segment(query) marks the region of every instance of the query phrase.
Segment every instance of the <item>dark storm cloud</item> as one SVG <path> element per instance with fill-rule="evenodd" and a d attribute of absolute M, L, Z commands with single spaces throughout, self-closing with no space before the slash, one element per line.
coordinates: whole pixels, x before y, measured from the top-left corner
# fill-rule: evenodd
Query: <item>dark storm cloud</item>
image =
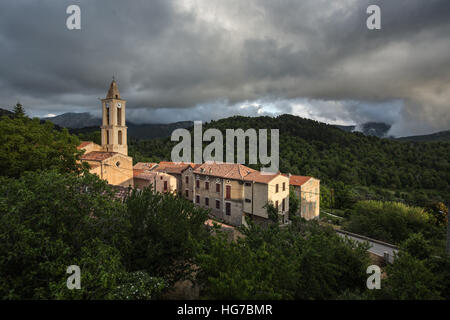
<path fill-rule="evenodd" d="M 450 39 L 450 0 L 343 0 L 339 1 L 319 0 L 262 0 L 244 1 L 240 0 L 132 1 L 107 0 L 87 1 L 13 0 L 0 2 L 0 105 L 12 105 L 18 98 L 36 114 L 76 111 L 98 111 L 98 97 L 103 97 L 113 73 L 118 79 L 121 92 L 128 101 L 131 119 L 151 121 L 171 121 L 176 118 L 209 120 L 233 114 L 256 115 L 288 112 L 330 122 L 386 121 L 393 124 L 392 134 L 420 133 L 448 129 L 450 125 Z M 66 7 L 78 3 L 82 11 L 82 31 L 68 31 L 65 27 Z M 371 31 L 365 27 L 368 4 L 378 4 L 382 11 L 382 31 Z"/>

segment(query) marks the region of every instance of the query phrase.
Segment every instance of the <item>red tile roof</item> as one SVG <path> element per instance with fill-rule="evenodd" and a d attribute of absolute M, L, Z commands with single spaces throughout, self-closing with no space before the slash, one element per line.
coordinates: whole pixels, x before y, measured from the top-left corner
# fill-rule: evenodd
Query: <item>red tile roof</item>
<path fill-rule="evenodd" d="M 276 177 L 280 175 L 280 173 L 272 174 L 263 174 L 259 171 L 256 171 L 249 174 L 245 177 L 244 178 L 245 181 L 252 181 L 266 184 L 273 180 Z"/>
<path fill-rule="evenodd" d="M 161 161 L 157 167 L 153 169 L 154 171 L 171 173 L 180 174 L 185 170 L 190 167 L 195 168 L 200 165 L 198 165 L 191 163 L 181 163 L 167 162 L 163 161 L 162 163 Z"/>
<path fill-rule="evenodd" d="M 252 169 L 241 164 L 229 163 L 204 163 L 196 168 L 194 171 L 195 174 L 201 174 L 231 179 L 236 179 L 240 180 L 251 173 L 258 171 Z"/>
<path fill-rule="evenodd" d="M 92 144 L 94 143 L 91 141 L 82 141 L 77 147 L 78 150 L 85 148 L 87 145 Z"/>
<path fill-rule="evenodd" d="M 155 166 L 159 165 L 156 163 L 138 162 L 133 167 L 133 169 L 144 170 L 152 170 Z"/>
<path fill-rule="evenodd" d="M 83 155 L 81 158 L 81 160 L 90 161 L 101 161 L 109 158 L 117 154 L 117 152 L 109 152 L 97 151 L 93 151 Z"/>
<path fill-rule="evenodd" d="M 291 175 L 290 178 L 290 185 L 299 186 L 301 186 L 311 179 L 313 177 L 307 176 L 301 176 Z"/>

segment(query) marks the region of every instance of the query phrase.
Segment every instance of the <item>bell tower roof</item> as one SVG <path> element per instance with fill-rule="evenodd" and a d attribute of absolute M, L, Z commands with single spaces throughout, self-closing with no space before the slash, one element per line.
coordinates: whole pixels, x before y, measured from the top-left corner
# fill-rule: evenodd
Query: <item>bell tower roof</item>
<path fill-rule="evenodd" d="M 117 84 L 114 78 L 113 77 L 112 83 L 111 81 L 110 87 L 107 94 L 106 99 L 120 99 L 120 95 Z"/>

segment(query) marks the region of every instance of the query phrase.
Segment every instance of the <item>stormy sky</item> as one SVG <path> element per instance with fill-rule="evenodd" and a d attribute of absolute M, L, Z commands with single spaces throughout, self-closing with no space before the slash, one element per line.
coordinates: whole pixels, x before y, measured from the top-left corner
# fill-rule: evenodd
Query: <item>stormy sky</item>
<path fill-rule="evenodd" d="M 393 125 L 390 134 L 397 136 L 428 133 L 450 129 L 450 1 L 446 0 L 226 0 L 132 0 L 1 0 L 0 5 L 0 107 L 9 108 L 19 99 L 31 116 L 75 112 L 100 113 L 99 99 L 105 96 L 113 74 L 117 78 L 122 97 L 128 101 L 128 119 L 135 122 L 170 122 L 182 120 L 212 120 L 235 114 L 254 116 L 289 113 L 330 123 L 351 124 L 369 121 L 383 121 Z M 66 8 L 74 3 L 80 6 L 82 30 L 69 32 L 66 27 Z M 381 7 L 382 30 L 368 30 L 366 26 L 367 8 L 372 3 Z"/>

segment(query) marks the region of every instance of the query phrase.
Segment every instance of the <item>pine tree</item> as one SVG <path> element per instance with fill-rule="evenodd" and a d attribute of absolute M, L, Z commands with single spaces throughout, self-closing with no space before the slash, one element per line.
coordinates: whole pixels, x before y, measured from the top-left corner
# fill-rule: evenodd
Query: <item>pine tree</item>
<path fill-rule="evenodd" d="M 14 111 L 15 117 L 24 117 L 25 115 L 25 111 L 21 103 L 20 105 L 20 102 L 17 102 L 17 103 L 14 108 Z"/>

